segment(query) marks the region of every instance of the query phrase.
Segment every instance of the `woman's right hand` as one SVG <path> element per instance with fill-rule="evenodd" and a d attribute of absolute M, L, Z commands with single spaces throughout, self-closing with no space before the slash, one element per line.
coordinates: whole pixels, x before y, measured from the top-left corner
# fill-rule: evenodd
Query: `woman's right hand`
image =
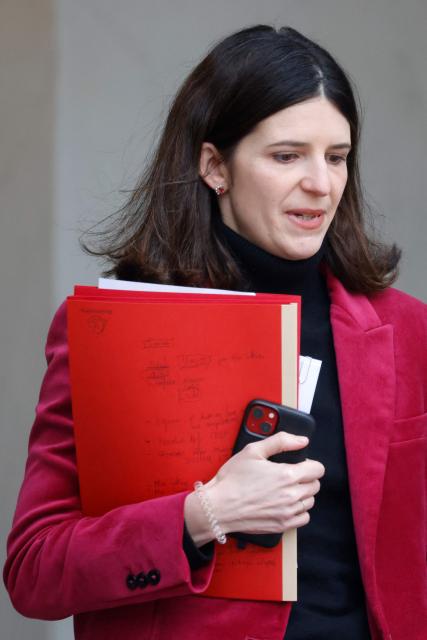
<path fill-rule="evenodd" d="M 307 445 L 307 438 L 281 432 L 258 442 L 250 444 L 233 456 L 220 468 L 215 477 L 205 484 L 204 490 L 224 533 L 236 531 L 254 534 L 265 533 L 280 533 L 292 528 L 300 527 L 308 523 L 310 518 L 308 512 L 314 505 L 314 497 L 320 489 L 319 479 L 325 474 L 325 467 L 319 462 L 309 459 L 297 464 L 291 464 L 271 462 L 268 458 L 278 453 L 300 449 Z M 196 545 L 200 546 L 214 538 L 196 497 L 193 493 L 188 495 L 185 504 L 185 519 L 187 528 Z"/>

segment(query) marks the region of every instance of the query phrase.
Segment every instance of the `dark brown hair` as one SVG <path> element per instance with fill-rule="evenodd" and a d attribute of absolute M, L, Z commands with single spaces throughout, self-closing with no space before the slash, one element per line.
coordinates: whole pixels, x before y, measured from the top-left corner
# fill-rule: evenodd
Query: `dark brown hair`
<path fill-rule="evenodd" d="M 389 247 L 373 239 L 366 229 L 366 213 L 359 176 L 358 157 L 360 121 L 357 105 L 350 82 L 343 70 L 326 50 L 289 27 L 277 30 L 261 25 L 242 30 L 219 42 L 186 79 L 174 100 L 156 151 L 135 189 L 107 228 L 89 232 L 98 238 L 97 248 L 81 243 L 93 255 L 103 256 L 109 260 L 110 268 L 105 273 L 122 279 L 147 280 L 152 282 L 233 288 L 242 286 L 241 273 L 213 221 L 219 214 L 216 198 L 199 175 L 199 160 L 203 141 L 212 142 L 226 159 L 236 146 L 260 121 L 285 108 L 323 93 L 347 119 L 351 128 L 352 149 L 348 157 L 348 180 L 336 214 L 328 232 L 325 259 L 334 273 L 350 290 L 368 293 L 383 289 L 395 281 L 400 252 L 395 245 Z"/>

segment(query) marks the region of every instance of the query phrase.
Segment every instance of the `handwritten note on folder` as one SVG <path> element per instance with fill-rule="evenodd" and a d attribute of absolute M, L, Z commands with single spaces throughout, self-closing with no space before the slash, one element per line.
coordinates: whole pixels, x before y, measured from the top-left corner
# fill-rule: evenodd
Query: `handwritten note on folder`
<path fill-rule="evenodd" d="M 68 299 L 68 321 L 73 410 L 82 505 L 87 515 L 100 515 L 115 507 L 191 489 L 195 479 L 208 480 L 229 457 L 246 404 L 255 396 L 297 407 L 299 298 L 279 295 L 234 296 L 148 293 L 103 290 L 92 287 L 76 287 L 75 295 Z M 225 546 L 217 545 L 217 559 L 214 574 L 206 596 L 282 601 L 296 599 L 296 531 L 286 533 L 281 544 L 270 550 L 251 545 L 244 550 L 237 549 L 232 539 Z"/>

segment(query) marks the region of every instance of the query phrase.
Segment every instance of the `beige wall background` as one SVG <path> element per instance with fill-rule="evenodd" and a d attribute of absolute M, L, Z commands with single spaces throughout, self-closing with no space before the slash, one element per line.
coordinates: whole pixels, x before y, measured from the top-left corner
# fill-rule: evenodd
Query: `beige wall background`
<path fill-rule="evenodd" d="M 262 4 L 253 0 L 182 1 L 114 0 L 0 0 L 0 345 L 0 519 L 1 559 L 24 467 L 28 435 L 44 367 L 43 346 L 50 318 L 57 304 L 70 292 L 74 283 L 94 283 L 101 266 L 82 254 L 77 243 L 79 230 L 113 211 L 120 201 L 119 190 L 133 185 L 170 99 L 181 80 L 213 41 L 236 29 L 256 23 L 290 24 L 327 46 L 357 82 L 364 110 L 363 171 L 367 190 L 387 237 L 397 241 L 405 251 L 399 287 L 427 301 L 426 256 L 427 222 L 425 194 L 427 171 L 427 46 L 426 42 L 427 6 L 424 0 L 265 0 Z M 71 622 L 47 623 L 26 620 L 13 611 L 4 589 L 0 589 L 0 637 L 5 640 L 66 640 L 72 638 Z"/>

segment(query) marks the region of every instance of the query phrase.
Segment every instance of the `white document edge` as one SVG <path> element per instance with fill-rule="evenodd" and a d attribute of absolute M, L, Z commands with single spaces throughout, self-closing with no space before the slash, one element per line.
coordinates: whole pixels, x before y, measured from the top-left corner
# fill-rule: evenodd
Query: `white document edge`
<path fill-rule="evenodd" d="M 255 292 L 246 292 L 216 289 L 169 285 L 155 284 L 143 282 L 137 282 L 118 280 L 113 279 L 99 278 L 98 283 L 98 288 L 101 289 L 154 292 L 183 293 L 206 294 L 236 295 L 247 296 L 256 296 Z"/>
<path fill-rule="evenodd" d="M 322 363 L 322 361 L 308 356 L 304 356 L 300 355 L 299 365 L 299 390 L 298 409 L 306 413 L 310 413 L 316 389 Z"/>

